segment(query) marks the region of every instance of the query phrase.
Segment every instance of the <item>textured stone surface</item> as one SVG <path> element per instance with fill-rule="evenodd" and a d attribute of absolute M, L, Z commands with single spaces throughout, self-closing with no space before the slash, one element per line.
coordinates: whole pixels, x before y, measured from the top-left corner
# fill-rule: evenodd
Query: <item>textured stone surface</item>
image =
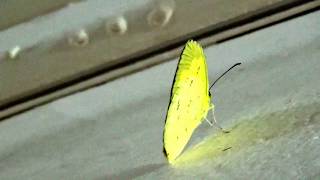
<path fill-rule="evenodd" d="M 319 63 L 320 55 L 320 13 L 316 12 L 206 49 L 210 80 L 212 81 L 233 63 L 240 61 L 244 64 L 218 82 L 213 91 L 217 119 L 223 127 L 232 130 L 228 135 L 222 133 L 204 123 L 198 128 L 185 152 L 179 157 L 176 166 L 169 166 L 162 152 L 162 131 L 169 98 L 171 84 L 176 66 L 177 60 L 166 63 L 92 89 L 69 96 L 18 115 L 0 123 L 0 179 L 126 179 L 130 178 L 153 179 L 298 179 L 316 179 L 320 177 L 320 67 Z"/>

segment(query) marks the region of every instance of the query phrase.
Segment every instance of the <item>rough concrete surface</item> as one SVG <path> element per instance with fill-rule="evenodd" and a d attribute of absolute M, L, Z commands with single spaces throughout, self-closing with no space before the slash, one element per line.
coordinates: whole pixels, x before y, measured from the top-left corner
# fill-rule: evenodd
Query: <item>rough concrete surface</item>
<path fill-rule="evenodd" d="M 231 72 L 217 83 L 212 93 L 216 109 L 216 118 L 224 128 L 231 130 L 228 134 L 222 133 L 204 123 L 197 129 L 188 147 L 173 166 L 168 165 L 162 153 L 162 132 L 169 99 L 171 85 L 177 63 L 177 59 L 83 92 L 66 97 L 5 120 L 0 123 L 0 179 L 131 179 L 135 178 L 140 179 L 320 179 L 320 47 L 320 12 L 316 12 L 241 37 L 209 48 L 205 49 L 211 82 L 228 67 L 236 62 L 242 61 L 243 65 Z"/>

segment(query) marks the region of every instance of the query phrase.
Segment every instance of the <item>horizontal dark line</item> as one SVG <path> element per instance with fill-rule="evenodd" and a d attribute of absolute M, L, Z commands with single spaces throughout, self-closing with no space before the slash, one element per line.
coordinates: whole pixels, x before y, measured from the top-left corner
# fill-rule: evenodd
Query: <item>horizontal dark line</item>
<path fill-rule="evenodd" d="M 295 14 L 292 15 L 276 21 L 268 23 L 264 25 L 254 28 L 251 29 L 246 31 L 229 37 L 216 41 L 216 43 L 221 43 L 238 37 L 254 32 L 265 28 L 268 27 L 284 22 L 295 18 L 301 16 L 314 12 L 318 10 L 320 10 L 320 6 L 318 6 L 313 8 L 302 12 Z"/>
<path fill-rule="evenodd" d="M 249 13 L 240 17 L 237 17 L 232 20 L 228 20 L 227 22 L 222 22 L 213 26 L 213 27 L 207 29 L 212 29 L 197 36 L 196 37 L 195 39 L 201 39 L 205 37 L 211 36 L 215 34 L 241 26 L 245 24 L 249 24 L 272 15 L 279 13 L 298 6 L 312 2 L 318 0 L 293 0 L 291 1 L 279 2 L 279 3 L 271 5 L 268 7 L 264 7 L 263 9 L 259 9 L 255 11 Z M 308 13 L 304 13 L 305 14 L 311 13 L 309 11 Z M 302 13 L 299 15 L 303 15 L 304 14 Z M 291 18 L 287 18 L 287 20 L 289 19 Z"/>

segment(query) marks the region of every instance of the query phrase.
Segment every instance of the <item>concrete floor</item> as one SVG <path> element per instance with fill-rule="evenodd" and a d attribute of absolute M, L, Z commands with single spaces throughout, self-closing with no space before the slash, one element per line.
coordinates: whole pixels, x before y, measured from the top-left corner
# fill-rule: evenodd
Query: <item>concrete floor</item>
<path fill-rule="evenodd" d="M 162 132 L 170 93 L 170 89 L 177 63 L 177 59 L 83 92 L 66 97 L 10 118 L 0 123 L 0 179 L 131 179 L 135 178 L 140 179 L 320 179 L 320 173 L 320 51 L 320 12 L 316 12 L 275 26 L 205 49 L 209 68 L 209 75 L 211 82 L 228 67 L 236 62 L 242 61 L 243 65 L 230 73 L 217 84 L 213 91 L 213 100 L 216 106 L 216 118 L 224 128 L 232 130 L 228 135 L 222 133 L 204 123 L 196 131 L 188 147 L 178 160 L 175 166 L 168 165 L 162 153 Z"/>

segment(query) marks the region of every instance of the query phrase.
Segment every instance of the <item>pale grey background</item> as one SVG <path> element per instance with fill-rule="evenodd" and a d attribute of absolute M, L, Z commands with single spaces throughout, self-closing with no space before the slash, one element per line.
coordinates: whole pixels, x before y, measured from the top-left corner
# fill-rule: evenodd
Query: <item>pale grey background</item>
<path fill-rule="evenodd" d="M 132 178 L 163 179 L 201 179 L 316 179 L 320 177 L 320 110 L 320 40 L 320 11 L 311 14 L 214 46 L 205 49 L 209 71 L 209 77 L 212 81 L 233 63 L 240 61 L 244 64 L 230 73 L 219 82 L 213 91 L 217 119 L 223 127 L 233 129 L 230 134 L 219 134 L 218 137 L 223 138 L 241 132 L 245 141 L 240 141 L 230 144 L 231 149 L 214 158 L 208 155 L 199 161 L 190 163 L 182 168 L 175 168 L 168 165 L 162 153 L 162 132 L 172 81 L 176 67 L 177 59 L 83 92 L 69 96 L 0 122 L 0 179 L 128 179 Z M 193 141 L 184 155 L 193 151 L 193 145 L 201 141 L 203 146 L 209 145 L 217 131 L 203 123 L 191 140 Z M 252 131 L 261 136 L 253 140 L 249 138 Z M 267 133 L 275 128 L 272 134 Z"/>

